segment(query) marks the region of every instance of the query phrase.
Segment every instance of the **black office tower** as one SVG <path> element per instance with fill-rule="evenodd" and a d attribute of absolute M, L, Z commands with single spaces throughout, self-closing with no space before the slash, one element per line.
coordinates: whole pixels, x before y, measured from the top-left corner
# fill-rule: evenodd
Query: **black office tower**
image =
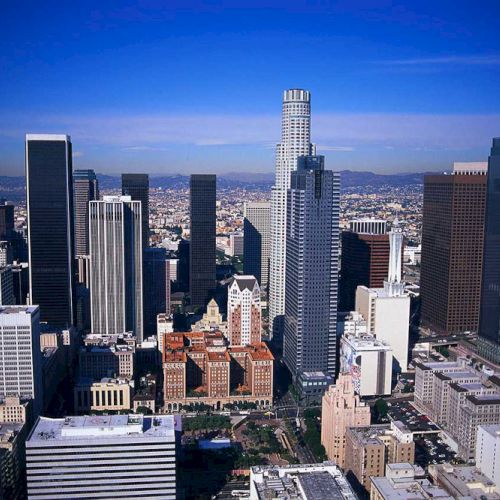
<path fill-rule="evenodd" d="M 500 137 L 494 138 L 488 163 L 488 173 L 486 203 L 485 232 L 484 242 L 483 265 L 482 284 L 480 310 L 478 347 L 479 353 L 496 363 L 500 363 L 500 227 Z"/>
<path fill-rule="evenodd" d="M 14 206 L 2 200 L 0 203 L 0 241 L 11 241 L 14 231 Z"/>
<path fill-rule="evenodd" d="M 208 174 L 193 174 L 190 179 L 190 218 L 191 222 L 190 243 L 190 287 L 191 305 L 195 308 L 205 306 L 211 297 L 216 284 L 216 176 Z"/>
<path fill-rule="evenodd" d="M 74 237 L 73 214 L 72 151 L 70 136 L 62 135 L 27 134 L 26 139 L 26 169 L 27 191 L 28 231 L 30 281 L 30 303 L 40 307 L 40 319 L 55 327 L 67 327 L 74 324 L 75 315 L 74 296 Z"/>
<path fill-rule="evenodd" d="M 122 174 L 122 195 L 129 195 L 133 201 L 141 201 L 142 219 L 142 241 L 143 247 L 149 247 L 149 178 L 148 174 Z"/>
<path fill-rule="evenodd" d="M 89 202 L 95 200 L 99 199 L 98 181 L 94 170 L 75 170 L 73 173 L 74 199 L 74 209 L 75 213 L 74 217 L 75 231 L 75 252 L 76 256 L 85 256 L 89 255 Z"/>

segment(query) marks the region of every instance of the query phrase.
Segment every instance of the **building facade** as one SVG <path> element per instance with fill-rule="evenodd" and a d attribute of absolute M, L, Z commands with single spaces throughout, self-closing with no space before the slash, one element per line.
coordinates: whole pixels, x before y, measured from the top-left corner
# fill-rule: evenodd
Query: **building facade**
<path fill-rule="evenodd" d="M 75 323 L 75 298 L 73 192 L 72 167 L 72 145 L 69 135 L 56 135 L 26 134 L 26 168 L 30 291 L 30 304 L 40 306 L 40 319 L 56 327 L 67 328 Z"/>
<path fill-rule="evenodd" d="M 141 201 L 141 216 L 142 238 L 143 247 L 149 247 L 149 178 L 148 174 L 122 174 L 122 195 L 126 196 L 130 196 L 133 201 Z"/>
<path fill-rule="evenodd" d="M 500 494 L 500 423 L 490 425 L 479 425 L 477 432 L 477 437 L 475 457 L 476 467 L 492 481 L 496 484 L 496 492 Z"/>
<path fill-rule="evenodd" d="M 192 174 L 190 180 L 190 222 L 191 220 L 189 255 L 189 287 L 191 298 L 191 304 L 194 308 L 205 307 L 210 299 L 216 284 L 216 176 L 207 174 Z"/>
<path fill-rule="evenodd" d="M 478 330 L 482 267 L 487 177 L 487 163 L 463 164 L 459 163 L 454 166 L 453 175 L 426 175 L 424 182 L 424 193 L 420 288 L 422 325 L 440 334 L 446 335 Z"/>
<path fill-rule="evenodd" d="M 0 306 L 0 399 L 3 403 L 10 396 L 18 397 L 22 400 L 33 400 L 33 409 L 34 415 L 38 415 L 43 405 L 42 364 L 40 344 L 40 314 L 38 306 Z"/>
<path fill-rule="evenodd" d="M 168 411 L 177 411 L 183 406 L 199 403 L 210 405 L 217 409 L 222 409 L 226 404 L 253 403 L 262 407 L 272 406 L 273 390 L 273 366 L 274 358 L 265 343 L 261 343 L 239 347 L 228 346 L 225 337 L 219 332 L 188 332 L 165 334 L 163 342 L 164 395 L 165 405 Z"/>
<path fill-rule="evenodd" d="M 272 336 L 277 335 L 280 339 L 283 334 L 285 307 L 285 284 L 287 229 L 287 192 L 290 186 L 290 174 L 297 169 L 297 157 L 307 155 L 314 155 L 316 151 L 315 146 L 310 141 L 311 121 L 310 92 L 302 89 L 291 89 L 283 92 L 281 141 L 276 147 L 276 175 L 275 184 L 272 189 L 271 208 L 271 237 L 269 281 L 269 322 Z"/>
<path fill-rule="evenodd" d="M 500 365 L 500 256 L 498 249 L 500 242 L 500 193 L 498 186 L 500 179 L 500 137 L 494 138 L 488 162 L 488 177 L 483 261 L 479 330 L 478 346 L 480 354 Z"/>
<path fill-rule="evenodd" d="M 67 499 L 79 494 L 89 498 L 125 498 L 129 499 L 160 498 L 176 500 L 176 442 L 174 416 L 115 415 L 111 416 L 86 416 L 55 419 L 40 417 L 30 434 L 26 443 L 28 498 L 33 499 Z"/>
<path fill-rule="evenodd" d="M 74 209 L 75 245 L 75 251 L 76 257 L 85 256 L 89 255 L 89 202 L 95 200 L 99 200 L 99 194 L 98 181 L 94 171 L 90 170 L 74 170 L 73 175 Z"/>
<path fill-rule="evenodd" d="M 343 468 L 345 464 L 346 432 L 349 427 L 357 427 L 370 426 L 371 420 L 370 407 L 361 401 L 359 395 L 355 394 L 353 381 L 351 375 L 341 373 L 338 378 L 335 385 L 330 386 L 328 390 L 323 396 L 322 403 L 321 442 L 325 448 L 328 459 L 333 461 L 339 466 Z"/>
<path fill-rule="evenodd" d="M 285 362 L 295 382 L 302 372 L 322 372 L 326 375 L 335 376 L 338 269 L 340 184 L 339 175 L 324 169 L 324 156 L 319 156 L 299 157 L 297 169 L 291 173 L 291 181 L 287 202 L 286 284 L 283 352 Z"/>
<path fill-rule="evenodd" d="M 90 202 L 90 215 L 91 303 L 92 332 L 104 335 L 117 334 L 132 330 L 140 343 L 143 337 L 143 271 L 141 219 L 141 203 L 133 200 L 128 196 L 105 196 L 103 200 Z"/>
<path fill-rule="evenodd" d="M 261 342 L 261 309 L 260 288 L 256 278 L 249 275 L 235 275 L 228 289 L 228 304 L 227 309 L 228 321 L 227 334 L 230 345 L 235 346 L 242 346 L 259 343 Z"/>
<path fill-rule="evenodd" d="M 244 273 L 248 275 L 254 275 L 262 289 L 267 289 L 269 280 L 270 239 L 271 225 L 271 206 L 270 202 L 250 202 L 244 204 L 244 223 L 243 258 Z"/>
<path fill-rule="evenodd" d="M 0 305 L 13 305 L 17 302 L 15 300 L 14 289 L 13 274 L 12 269 L 12 265 L 8 265 L 0 268 Z"/>
<path fill-rule="evenodd" d="M 104 378 L 99 381 L 95 381 L 89 378 L 80 378 L 76 383 L 74 389 L 74 409 L 77 414 L 87 414 L 92 411 L 121 411 L 130 410 L 132 405 L 133 388 L 130 380 L 123 378 Z"/>

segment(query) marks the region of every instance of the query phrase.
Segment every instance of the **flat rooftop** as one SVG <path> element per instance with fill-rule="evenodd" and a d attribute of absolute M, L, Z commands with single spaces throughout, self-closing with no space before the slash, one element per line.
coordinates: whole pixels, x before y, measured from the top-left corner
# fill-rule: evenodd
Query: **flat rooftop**
<path fill-rule="evenodd" d="M 77 416 L 53 419 L 45 417 L 39 418 L 26 443 L 27 447 L 42 446 L 53 446 L 56 441 L 65 442 L 90 441 L 94 443 L 100 439 L 106 439 L 124 437 L 128 440 L 136 439 L 169 438 L 175 441 L 175 420 L 173 415 L 152 416 L 132 415 L 112 415 L 108 416 Z"/>
<path fill-rule="evenodd" d="M 38 306 L 32 306 L 14 305 L 10 306 L 2 305 L 0 307 L 0 314 L 4 315 L 17 314 L 21 313 L 26 314 L 32 314 L 36 311 L 38 310 Z"/>

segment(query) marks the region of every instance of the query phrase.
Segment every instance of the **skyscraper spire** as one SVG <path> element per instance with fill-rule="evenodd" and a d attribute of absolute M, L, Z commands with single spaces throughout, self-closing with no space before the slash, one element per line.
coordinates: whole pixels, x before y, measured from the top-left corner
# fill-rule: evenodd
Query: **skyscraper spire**
<path fill-rule="evenodd" d="M 402 295 L 404 291 L 404 284 L 401 280 L 402 246 L 404 238 L 397 216 L 394 220 L 392 228 L 389 233 L 390 253 L 389 260 L 388 279 L 384 283 L 384 288 L 388 295 L 393 297 Z"/>
<path fill-rule="evenodd" d="M 290 172 L 297 170 L 297 157 L 315 155 L 315 146 L 310 141 L 310 92 L 302 89 L 285 90 L 283 96 L 281 141 L 276 147 L 276 180 L 272 191 L 271 212 L 271 245 L 269 287 L 269 322 L 271 326 L 271 335 L 278 335 L 282 332 L 285 301 L 285 272 L 286 232 L 286 202 L 287 190 L 290 185 Z"/>

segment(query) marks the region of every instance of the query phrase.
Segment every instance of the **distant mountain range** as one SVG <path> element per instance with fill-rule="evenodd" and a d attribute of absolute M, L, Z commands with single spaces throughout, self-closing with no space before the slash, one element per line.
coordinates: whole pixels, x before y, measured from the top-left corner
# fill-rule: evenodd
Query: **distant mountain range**
<path fill-rule="evenodd" d="M 383 186 L 397 187 L 422 184 L 425 173 L 391 174 L 384 175 L 371 172 L 365 172 L 345 170 L 340 172 L 342 188 L 379 188 Z M 270 189 L 274 182 L 274 173 L 232 172 L 218 175 L 218 187 L 225 188 Z M 0 176 L 0 197 L 15 201 L 25 198 L 25 176 L 12 177 L 6 176 Z M 154 188 L 175 189 L 187 188 L 189 184 L 189 176 L 179 175 L 168 175 L 164 176 L 150 175 L 150 186 Z M 121 176 L 98 174 L 99 181 L 101 189 L 119 189 L 121 185 Z"/>

